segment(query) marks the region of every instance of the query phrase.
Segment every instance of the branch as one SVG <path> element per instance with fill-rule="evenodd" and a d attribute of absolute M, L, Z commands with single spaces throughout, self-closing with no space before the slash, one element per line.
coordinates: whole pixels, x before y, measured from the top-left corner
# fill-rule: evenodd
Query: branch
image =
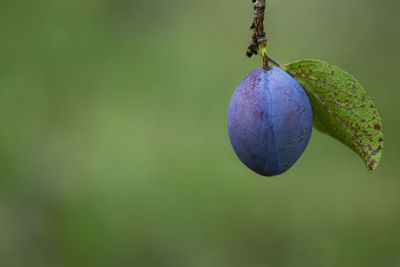
<path fill-rule="evenodd" d="M 266 0 L 251 0 L 254 4 L 254 19 L 250 27 L 253 31 L 253 35 L 248 47 L 247 55 L 250 57 L 254 54 L 258 54 L 261 47 L 261 54 L 263 58 L 263 67 L 265 70 L 269 70 L 268 60 L 267 53 L 267 41 L 266 36 L 264 30 L 264 17 L 266 6 Z"/>

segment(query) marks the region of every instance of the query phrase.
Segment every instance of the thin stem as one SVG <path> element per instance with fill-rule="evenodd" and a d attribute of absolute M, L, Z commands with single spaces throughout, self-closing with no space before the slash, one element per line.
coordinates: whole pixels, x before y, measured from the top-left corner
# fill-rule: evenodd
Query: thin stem
<path fill-rule="evenodd" d="M 266 0 L 251 0 L 254 4 L 254 19 L 250 27 L 253 31 L 253 35 L 248 48 L 247 54 L 250 58 L 254 54 L 258 54 L 261 48 L 261 54 L 263 58 L 263 67 L 265 70 L 269 70 L 267 51 L 267 42 L 266 35 L 264 29 L 264 18 L 266 6 Z"/>
<path fill-rule="evenodd" d="M 294 78 L 295 78 L 295 73 L 293 73 L 288 69 L 287 69 L 282 65 L 280 64 L 276 61 L 269 57 L 267 57 L 268 61 L 270 61 L 272 64 L 281 69 L 287 73 Z"/>
<path fill-rule="evenodd" d="M 274 65 L 280 68 L 282 68 L 282 66 L 276 61 L 269 57 L 268 56 L 268 61 L 269 61 Z"/>

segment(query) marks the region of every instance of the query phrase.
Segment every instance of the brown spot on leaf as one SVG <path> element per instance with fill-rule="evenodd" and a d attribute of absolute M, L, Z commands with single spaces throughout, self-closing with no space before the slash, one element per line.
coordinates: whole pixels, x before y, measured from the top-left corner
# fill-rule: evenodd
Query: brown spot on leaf
<path fill-rule="evenodd" d="M 383 148 L 380 146 L 378 146 L 378 148 L 372 151 L 372 155 L 375 155 L 379 153 L 379 151 Z"/>
<path fill-rule="evenodd" d="M 379 124 L 375 124 L 374 127 L 375 130 L 381 130 L 381 126 Z"/>
<path fill-rule="evenodd" d="M 376 165 L 376 160 L 374 159 L 372 159 L 369 164 L 368 167 L 371 169 L 369 170 L 373 170 L 375 163 Z"/>
<path fill-rule="evenodd" d="M 383 142 L 383 138 L 381 136 L 378 140 L 378 142 Z"/>

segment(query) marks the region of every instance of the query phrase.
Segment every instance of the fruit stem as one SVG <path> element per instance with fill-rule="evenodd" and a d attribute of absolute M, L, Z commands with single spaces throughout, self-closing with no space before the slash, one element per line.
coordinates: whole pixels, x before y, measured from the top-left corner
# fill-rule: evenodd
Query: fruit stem
<path fill-rule="evenodd" d="M 269 70 L 268 58 L 267 53 L 267 42 L 266 35 L 264 29 L 264 20 L 266 5 L 266 0 L 251 0 L 254 4 L 254 19 L 250 27 L 253 31 L 253 35 L 248 47 L 247 54 L 250 58 L 254 54 L 259 54 L 261 48 L 261 54 L 263 58 L 263 67 L 265 70 Z"/>

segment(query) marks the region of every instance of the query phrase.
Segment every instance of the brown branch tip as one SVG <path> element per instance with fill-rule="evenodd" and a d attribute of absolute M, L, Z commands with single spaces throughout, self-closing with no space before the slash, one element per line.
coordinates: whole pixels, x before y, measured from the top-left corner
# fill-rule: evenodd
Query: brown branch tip
<path fill-rule="evenodd" d="M 250 27 L 253 32 L 252 38 L 248 46 L 248 50 L 247 54 L 250 58 L 254 54 L 256 54 L 259 50 L 259 46 L 262 45 L 266 46 L 266 40 L 267 42 L 266 35 L 264 29 L 264 17 L 266 6 L 266 0 L 251 0 L 254 4 L 254 19 Z M 269 68 L 268 64 L 267 55 L 263 53 L 263 61 L 264 69 L 268 70 Z"/>

